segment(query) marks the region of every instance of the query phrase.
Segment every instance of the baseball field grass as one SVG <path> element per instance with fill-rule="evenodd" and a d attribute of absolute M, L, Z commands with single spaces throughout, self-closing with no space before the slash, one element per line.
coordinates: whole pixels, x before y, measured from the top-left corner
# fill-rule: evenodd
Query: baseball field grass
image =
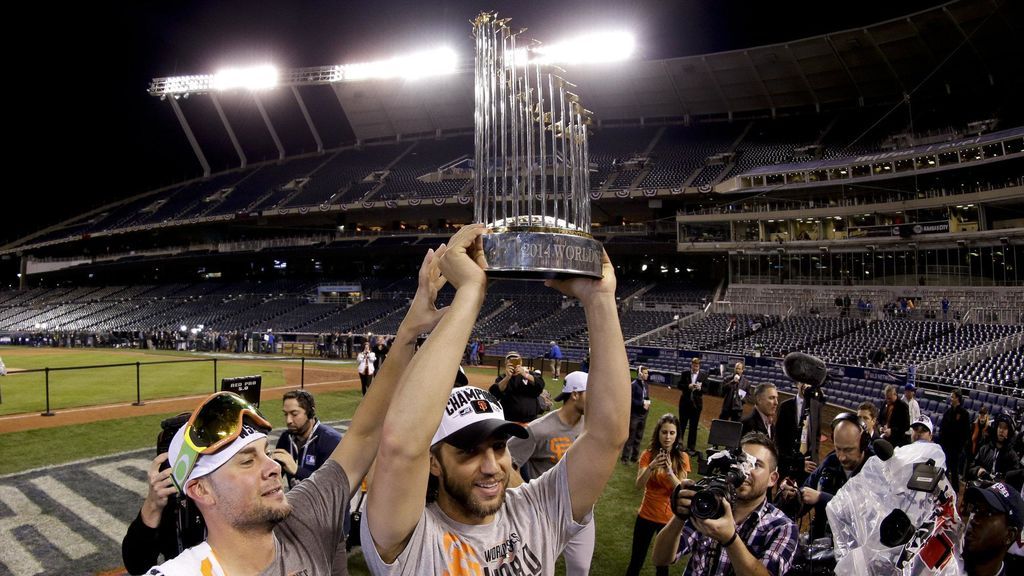
<path fill-rule="evenodd" d="M 49 369 L 50 410 L 87 406 L 132 402 L 140 395 L 143 400 L 194 395 L 213 392 L 215 383 L 222 378 L 260 374 L 263 379 L 263 388 L 277 387 L 284 384 L 284 362 L 218 359 L 215 381 L 213 357 L 168 351 L 109 350 L 13 347 L 0 347 L 0 355 L 7 367 L 8 375 L 0 381 L 0 415 L 43 411 L 46 407 L 47 374 L 43 372 L 20 373 L 21 370 Z M 110 365 L 129 364 L 125 366 L 107 368 L 67 369 L 72 367 Z"/>

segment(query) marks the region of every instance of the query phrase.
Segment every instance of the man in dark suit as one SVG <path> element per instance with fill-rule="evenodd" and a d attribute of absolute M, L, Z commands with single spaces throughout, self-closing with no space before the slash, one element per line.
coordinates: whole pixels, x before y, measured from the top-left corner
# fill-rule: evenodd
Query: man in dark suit
<path fill-rule="evenodd" d="M 819 453 L 820 435 L 820 420 L 822 408 L 822 402 L 817 399 L 810 400 L 808 413 L 805 421 L 801 424 L 804 408 L 806 402 L 805 393 L 809 386 L 797 381 L 797 391 L 796 396 L 783 402 L 779 406 L 775 426 L 775 440 L 780 454 L 791 454 L 794 450 L 798 450 L 807 457 L 805 471 L 809 473 L 815 469 L 820 459 Z"/>
<path fill-rule="evenodd" d="M 680 426 L 677 437 L 681 438 L 689 425 L 689 435 L 687 441 L 687 449 L 691 452 L 695 452 L 697 430 L 700 416 L 703 406 L 703 390 L 707 380 L 708 374 L 700 369 L 701 362 L 699 356 L 691 359 L 691 366 L 690 370 L 683 372 L 678 384 L 681 394 L 678 407 Z"/>
<path fill-rule="evenodd" d="M 742 361 L 735 364 L 734 373 L 729 377 L 723 381 L 722 396 L 723 400 L 722 409 L 718 419 L 734 421 L 740 421 L 743 414 L 744 399 L 749 392 L 749 383 L 744 374 L 744 364 Z"/>
<path fill-rule="evenodd" d="M 869 432 L 872 441 L 881 437 L 877 426 L 879 410 L 876 404 L 870 401 L 864 401 L 859 405 L 857 413 L 862 423 L 865 430 Z"/>
<path fill-rule="evenodd" d="M 754 395 L 754 410 L 746 417 L 742 419 L 742 436 L 752 432 L 760 432 L 774 439 L 773 434 L 773 424 L 778 406 L 778 392 L 776 386 L 770 383 L 762 383 L 755 388 Z"/>
<path fill-rule="evenodd" d="M 946 460 L 947 476 L 955 491 L 960 489 L 959 469 L 962 457 L 972 438 L 971 421 L 971 416 L 962 405 L 962 392 L 958 389 L 954 389 L 950 396 L 950 406 L 945 412 L 940 422 L 940 433 L 938 441 L 943 450 Z"/>
<path fill-rule="evenodd" d="M 887 385 L 884 390 L 885 398 L 885 403 L 879 414 L 879 424 L 882 437 L 890 442 L 895 447 L 906 445 L 909 440 L 907 433 L 910 427 L 910 417 L 908 405 L 899 398 L 894 385 Z"/>

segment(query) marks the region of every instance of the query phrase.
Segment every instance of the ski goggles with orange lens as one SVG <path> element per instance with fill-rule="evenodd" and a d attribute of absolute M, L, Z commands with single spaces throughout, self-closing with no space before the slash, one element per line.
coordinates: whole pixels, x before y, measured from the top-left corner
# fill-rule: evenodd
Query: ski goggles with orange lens
<path fill-rule="evenodd" d="M 260 412 L 258 408 L 237 394 L 224 391 L 209 396 L 193 413 L 184 427 L 183 440 L 180 450 L 172 466 L 172 478 L 179 492 L 184 492 L 184 485 L 201 455 L 215 454 L 231 444 L 235 440 L 256 431 L 266 434 L 272 429 L 272 425 Z M 249 417 L 251 425 L 244 422 L 245 416 Z"/>

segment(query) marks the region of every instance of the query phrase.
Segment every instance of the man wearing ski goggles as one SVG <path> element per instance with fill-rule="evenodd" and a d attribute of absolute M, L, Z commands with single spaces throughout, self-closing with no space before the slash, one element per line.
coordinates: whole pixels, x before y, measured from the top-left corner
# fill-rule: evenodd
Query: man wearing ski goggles
<path fill-rule="evenodd" d="M 183 493 L 189 480 L 205 476 L 216 470 L 250 443 L 265 437 L 273 427 L 257 408 L 241 397 L 231 392 L 218 392 L 207 398 L 201 406 L 194 411 L 186 425 L 182 427 L 172 440 L 169 453 L 176 455 L 172 465 L 172 478 L 179 493 Z"/>
<path fill-rule="evenodd" d="M 344 523 L 351 494 L 359 487 L 376 454 L 380 440 L 381 426 L 399 378 L 413 356 L 418 335 L 431 332 L 447 310 L 438 310 L 434 304 L 438 290 L 446 283 L 438 269 L 438 260 L 445 250 L 444 245 L 436 251 L 428 251 L 421 267 L 416 295 L 397 333 L 388 360 L 356 410 L 347 432 L 329 458 L 308 478 L 284 495 L 280 464 L 267 455 L 267 434 L 272 426 L 256 408 L 237 395 L 221 392 L 208 397 L 172 439 L 168 455 L 174 487 L 194 502 L 206 522 L 207 540 L 145 573 L 149 576 L 252 574 L 347 574 Z"/>

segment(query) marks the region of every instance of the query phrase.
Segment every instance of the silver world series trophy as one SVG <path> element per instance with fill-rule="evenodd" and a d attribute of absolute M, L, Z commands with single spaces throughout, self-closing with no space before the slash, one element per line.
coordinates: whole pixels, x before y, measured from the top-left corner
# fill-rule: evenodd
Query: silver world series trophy
<path fill-rule="evenodd" d="M 534 56 L 535 41 L 517 49 L 517 37 L 526 30 L 510 30 L 507 19 L 499 19 L 496 13 L 482 13 L 472 22 L 475 41 L 475 221 L 486 225 L 490 233 L 483 237 L 484 249 L 491 275 L 532 278 L 575 276 L 601 277 L 602 245 L 592 237 L 589 187 L 588 130 L 591 113 L 583 107 L 573 85 L 558 74 L 564 71 Z"/>

